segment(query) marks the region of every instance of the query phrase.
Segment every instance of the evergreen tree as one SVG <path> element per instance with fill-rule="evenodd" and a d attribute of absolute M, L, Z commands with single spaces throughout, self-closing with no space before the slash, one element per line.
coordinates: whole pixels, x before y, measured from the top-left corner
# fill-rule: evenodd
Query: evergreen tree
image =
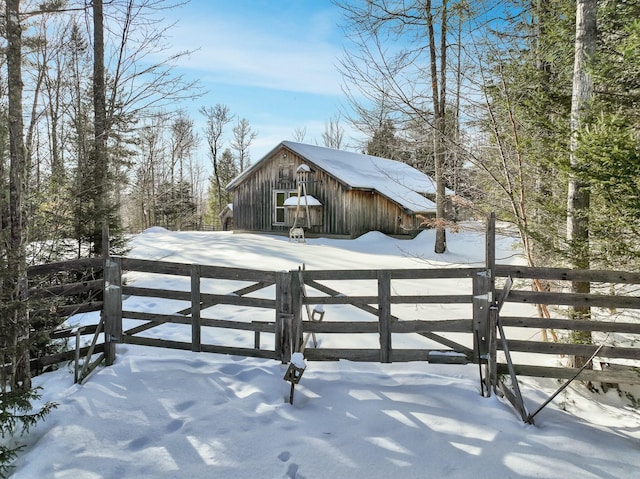
<path fill-rule="evenodd" d="M 219 195 L 216 181 L 212 178 L 209 188 L 208 195 L 208 206 L 210 214 L 210 219 L 213 225 L 220 227 L 220 221 L 218 215 L 233 199 L 232 194 L 225 189 L 222 189 Z M 222 185 L 226 185 L 237 176 L 240 172 L 239 168 L 230 149 L 226 148 L 223 152 L 218 163 L 218 179 Z"/>

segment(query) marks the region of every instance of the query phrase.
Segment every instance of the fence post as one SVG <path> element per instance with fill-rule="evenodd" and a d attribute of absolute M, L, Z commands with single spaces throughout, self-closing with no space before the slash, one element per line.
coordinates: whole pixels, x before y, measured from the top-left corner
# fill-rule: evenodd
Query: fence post
<path fill-rule="evenodd" d="M 276 357 L 280 359 L 282 363 L 286 363 L 290 361 L 292 350 L 292 331 L 293 311 L 291 287 L 292 282 L 291 277 L 291 273 L 286 271 L 280 271 L 276 273 L 276 317 L 275 340 L 275 347 Z"/>
<path fill-rule="evenodd" d="M 191 312 L 192 334 L 192 352 L 201 352 L 201 293 L 200 288 L 201 270 L 201 266 L 196 264 L 191 264 Z"/>
<path fill-rule="evenodd" d="M 103 312 L 105 339 L 105 357 L 106 365 L 109 366 L 114 363 L 116 356 L 116 343 L 121 342 L 122 332 L 122 299 L 121 276 L 121 259 L 117 257 L 105 257 L 104 280 L 104 297 Z"/>
<path fill-rule="evenodd" d="M 391 337 L 391 305 L 390 300 L 391 296 L 390 275 L 388 271 L 380 270 L 377 275 L 378 279 L 378 301 L 379 329 L 380 351 L 380 363 L 391 363 L 392 342 Z"/>
<path fill-rule="evenodd" d="M 489 290 L 493 296 L 489 300 L 493 302 L 495 291 L 495 277 L 496 255 L 496 224 L 495 226 L 496 219 L 495 214 L 493 211 L 489 216 L 487 224 L 486 243 L 486 268 L 489 278 Z"/>
<path fill-rule="evenodd" d="M 472 279 L 473 309 L 474 356 L 478 362 L 488 353 L 488 337 L 489 307 L 491 302 L 490 287 L 490 279 L 487 273 L 483 271 L 475 274 Z"/>
<path fill-rule="evenodd" d="M 290 287 L 291 294 L 292 320 L 292 328 L 293 352 L 299 352 L 303 343 L 303 328 L 302 321 L 303 317 L 302 312 L 303 305 L 302 304 L 302 287 L 303 277 L 299 270 L 290 272 L 291 289 Z"/>

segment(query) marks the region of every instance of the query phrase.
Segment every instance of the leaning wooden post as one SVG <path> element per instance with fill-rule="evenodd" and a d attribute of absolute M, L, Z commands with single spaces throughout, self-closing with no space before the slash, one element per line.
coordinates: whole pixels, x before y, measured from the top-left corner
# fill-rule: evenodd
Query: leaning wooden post
<path fill-rule="evenodd" d="M 196 264 L 191 264 L 191 313 L 192 335 L 192 352 L 201 352 L 201 293 L 200 288 L 201 280 L 201 266 Z"/>
<path fill-rule="evenodd" d="M 391 297 L 391 280 L 389 271 L 378 271 L 378 301 L 379 329 L 380 351 L 380 361 L 383 363 L 390 363 L 392 360 L 391 356 L 392 352 L 391 323 L 391 305 L 390 301 Z"/>
<path fill-rule="evenodd" d="M 293 311 L 291 285 L 292 286 L 291 273 L 286 271 L 276 272 L 276 317 L 275 340 L 275 347 L 276 357 L 280 359 L 282 363 L 290 362 L 292 350 L 292 336 Z"/>
<path fill-rule="evenodd" d="M 107 366 L 112 365 L 116 357 L 116 343 L 121 342 L 122 334 L 122 307 L 121 268 L 121 259 L 117 257 L 109 257 L 105 259 L 104 278 L 104 297 L 103 312 L 105 339 L 105 360 Z"/>

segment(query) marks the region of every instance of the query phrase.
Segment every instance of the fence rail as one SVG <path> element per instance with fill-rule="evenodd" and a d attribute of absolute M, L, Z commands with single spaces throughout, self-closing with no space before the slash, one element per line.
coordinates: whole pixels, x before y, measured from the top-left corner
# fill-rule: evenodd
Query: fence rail
<path fill-rule="evenodd" d="M 124 343 L 274 359 L 286 362 L 294 351 L 304 350 L 306 359 L 317 360 L 471 362 L 485 367 L 487 386 L 495 387 L 501 374 L 571 378 L 579 370 L 567 367 L 517 363 L 519 353 L 536 354 L 545 357 L 590 356 L 598 350 L 597 363 L 614 365 L 603 370 L 586 369 L 580 372 L 579 379 L 612 383 L 640 383 L 640 348 L 610 344 L 575 344 L 524 339 L 516 331 L 531 330 L 587 331 L 600 335 L 640 335 L 640 323 L 637 318 L 640 297 L 627 291 L 640 284 L 640 273 L 621 271 L 583 270 L 496 265 L 488 253 L 487 266 L 479 268 L 398 269 L 382 270 L 300 270 L 279 272 L 123 258 L 43 265 L 29 270 L 29 275 L 53 275 L 84 267 L 104 270 L 104 278 L 89 278 L 67 284 L 33 285 L 30 298 L 40 301 L 51 297 L 81 295 L 90 296 L 93 291 L 100 290 L 100 296 L 77 305 L 57 305 L 59 314 L 101 310 L 105 321 L 104 342 L 96 345 L 96 352 L 104 351 L 107 364 L 114 362 L 117 343 Z M 509 304 L 545 305 L 555 308 L 559 317 L 568 306 L 591 307 L 596 319 L 587 321 L 562 318 L 523 317 L 497 311 L 499 304 L 508 308 Z M 376 335 L 379 347 L 345 348 L 306 344 L 311 335 Z M 429 287 L 399 295 L 394 286 L 408 280 L 432 282 L 454 280 L 459 294 L 429 294 Z M 123 274 L 172 275 L 184 284 L 181 288 L 154 288 L 149 285 L 123 284 Z M 403 306 L 435 305 L 468 307 L 465 314 L 454 314 L 448 319 L 417 314 L 405 316 Z M 253 345 L 212 344 L 209 328 L 233 329 L 253 335 Z M 352 308 L 359 318 L 313 320 L 310 310 L 328 305 Z M 139 311 L 129 306 L 131 297 L 179 301 L 168 310 L 160 312 Z M 182 340 L 164 338 L 162 326 L 169 324 L 190 326 L 190 334 Z M 394 344 L 398 335 L 415 335 L 428 340 L 423 347 L 399 348 Z M 599 290 L 590 294 L 572 294 L 561 289 L 573 281 L 587 281 Z M 599 308 L 634 312 L 631 320 L 607 320 L 607 315 L 598 313 Z M 230 320 L 227 312 L 215 318 L 216 307 L 231 307 L 236 312 L 246 309 L 247 315 Z M 538 281 L 553 282 L 559 290 L 539 291 L 531 288 Z M 38 359 L 41 365 L 68 357 L 69 353 Z M 495 283 L 509 283 L 510 289 L 502 295 Z M 607 285 L 618 285 L 616 294 L 610 294 Z M 487 236 L 487 252 L 491 250 L 492 240 L 490 232 Z"/>

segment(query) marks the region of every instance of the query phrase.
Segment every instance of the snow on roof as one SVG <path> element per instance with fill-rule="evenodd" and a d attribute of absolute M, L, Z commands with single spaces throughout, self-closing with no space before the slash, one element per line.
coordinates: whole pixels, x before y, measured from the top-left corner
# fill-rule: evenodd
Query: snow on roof
<path fill-rule="evenodd" d="M 350 188 L 359 189 L 374 190 L 412 212 L 430 212 L 435 211 L 435 203 L 424 197 L 424 193 L 434 195 L 436 190 L 435 182 L 432 178 L 407 164 L 396 161 L 359 153 L 288 141 L 282 143 L 229 184 L 227 188 L 232 188 L 241 182 L 255 168 L 261 163 L 272 155 L 280 146 L 284 146 L 304 158 L 307 162 L 329 174 Z M 451 190 L 446 190 L 447 195 L 453 194 Z"/>
<path fill-rule="evenodd" d="M 322 206 L 322 203 L 312 195 L 301 195 L 300 198 L 300 205 L 305 206 L 303 205 L 312 206 Z M 289 207 L 298 205 L 298 196 L 293 196 L 288 198 L 283 202 L 284 206 L 289 206 Z"/>

